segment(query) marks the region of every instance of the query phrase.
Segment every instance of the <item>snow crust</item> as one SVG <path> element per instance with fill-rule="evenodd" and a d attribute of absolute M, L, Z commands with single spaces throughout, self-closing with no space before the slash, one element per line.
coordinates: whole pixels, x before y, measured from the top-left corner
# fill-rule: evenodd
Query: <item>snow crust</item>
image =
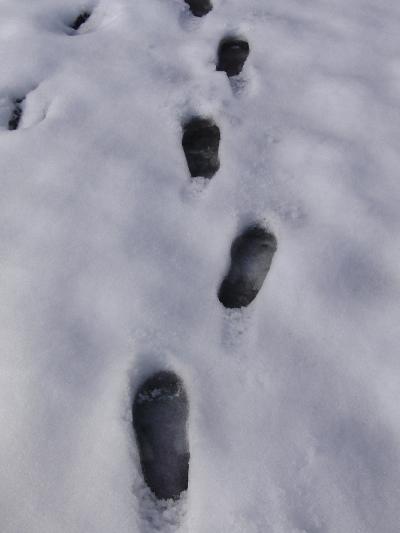
<path fill-rule="evenodd" d="M 0 0 L 0 231 L 1 253 L 0 304 L 0 532 L 5 533 L 167 533 L 398 533 L 400 521 L 400 305 L 400 155 L 400 6 L 393 0 L 281 0 L 214 0 L 214 9 L 204 18 L 194 18 L 183 0 L 34 0 Z M 135 390 L 148 373 L 171 368 L 184 379 L 190 399 L 189 435 L 191 455 L 189 488 L 180 505 L 171 507 L 153 501 L 143 483 L 131 422 L 131 403 Z M 217 290 L 228 267 L 231 242 L 249 222 L 265 222 L 278 239 L 278 249 L 262 290 L 248 310 L 227 312 L 218 301 Z M 213 118 L 221 129 L 220 170 L 210 182 L 190 179 L 181 145 L 181 123 L 193 113 Z M 224 73 L 214 71 L 219 40 L 230 33 L 249 39 L 250 53 L 241 78 L 230 82 Z M 26 95 L 19 130 L 6 131 L 13 100 Z M 68 27 L 84 9 L 94 11 L 77 33 Z"/>

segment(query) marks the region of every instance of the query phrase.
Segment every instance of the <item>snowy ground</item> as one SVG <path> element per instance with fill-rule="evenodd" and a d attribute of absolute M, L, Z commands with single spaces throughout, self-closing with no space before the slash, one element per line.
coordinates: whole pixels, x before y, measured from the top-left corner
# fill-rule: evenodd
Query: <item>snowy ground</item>
<path fill-rule="evenodd" d="M 214 0 L 214 9 L 204 18 L 193 18 L 183 0 L 50 0 L 0 0 L 0 240 L 1 244 L 0 323 L 0 532 L 5 533 L 172 533 L 399 533 L 400 524 L 400 305 L 400 153 L 400 6 L 396 0 Z M 190 397 L 189 435 L 191 455 L 189 491 L 176 508 L 156 508 L 143 485 L 131 420 L 131 400 L 138 385 L 152 370 L 171 369 L 183 377 Z M 263 288 L 255 302 L 244 311 L 225 311 L 215 295 L 228 266 L 231 241 L 248 222 L 265 221 L 278 239 L 278 250 Z M 181 122 L 194 113 L 212 117 L 221 128 L 220 170 L 208 184 L 190 180 L 181 145 Z M 249 39 L 251 51 L 241 79 L 232 87 L 224 73 L 215 71 L 216 49 L 221 38 L 232 31 Z M 19 130 L 6 130 L 13 100 L 25 96 Z M 77 34 L 67 28 L 83 7 L 94 11 Z"/>

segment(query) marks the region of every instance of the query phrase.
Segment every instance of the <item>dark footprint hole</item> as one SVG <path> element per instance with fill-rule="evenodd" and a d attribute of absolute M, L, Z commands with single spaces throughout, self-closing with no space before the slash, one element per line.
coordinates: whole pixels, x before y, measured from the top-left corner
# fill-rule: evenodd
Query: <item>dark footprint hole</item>
<path fill-rule="evenodd" d="M 91 14 L 91 12 L 87 11 L 82 11 L 70 26 L 70 28 L 71 28 L 76 31 L 77 30 L 90 18 Z"/>
<path fill-rule="evenodd" d="M 187 489 L 188 485 L 189 457 L 190 458 L 187 433 L 188 401 L 184 386 L 180 378 L 172 372 L 163 371 L 153 375 L 143 383 L 136 394 L 133 405 L 133 425 L 138 445 L 142 470 L 145 482 L 158 499 L 178 499 L 181 493 Z"/>
<path fill-rule="evenodd" d="M 240 74 L 249 54 L 250 49 L 247 41 L 236 38 L 230 37 L 222 40 L 220 43 L 218 50 L 218 54 L 217 71 L 225 71 L 229 78 Z"/>
<path fill-rule="evenodd" d="M 228 273 L 224 279 L 219 290 L 218 297 L 221 303 L 227 308 L 239 308 L 248 306 L 256 297 L 262 286 L 271 265 L 274 254 L 277 248 L 277 241 L 274 235 L 268 232 L 261 226 L 255 225 L 248 228 L 234 240 L 231 249 L 231 263 Z"/>
<path fill-rule="evenodd" d="M 205 15 L 210 12 L 213 8 L 212 3 L 208 0 L 186 0 L 184 1 L 188 4 L 193 15 L 197 17 L 201 17 Z"/>
<path fill-rule="evenodd" d="M 22 115 L 23 111 L 22 106 L 23 102 L 25 99 L 25 97 L 22 98 L 18 98 L 14 100 L 13 105 L 14 103 L 13 108 L 8 124 L 8 130 L 12 131 L 18 129 Z"/>
<path fill-rule="evenodd" d="M 217 125 L 211 120 L 199 117 L 194 117 L 183 125 L 183 131 L 182 144 L 190 173 L 192 177 L 197 177 L 212 178 L 219 168 L 220 164 L 218 153 L 220 140 L 220 131 Z"/>

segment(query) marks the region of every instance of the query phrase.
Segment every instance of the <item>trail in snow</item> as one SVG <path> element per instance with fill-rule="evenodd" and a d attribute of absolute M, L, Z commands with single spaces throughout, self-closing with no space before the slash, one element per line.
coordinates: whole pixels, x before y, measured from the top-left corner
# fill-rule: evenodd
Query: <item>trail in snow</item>
<path fill-rule="evenodd" d="M 189 462 L 190 453 L 186 433 L 188 404 L 182 381 L 173 373 L 160 369 L 143 383 L 136 394 L 133 407 L 133 426 L 140 452 L 140 460 L 144 478 L 153 495 L 151 499 L 145 496 L 142 505 L 145 509 L 149 508 L 149 502 L 154 496 L 161 501 L 153 510 L 145 519 L 148 524 L 156 529 L 167 530 L 170 525 L 164 517 L 165 509 L 162 505 L 163 500 L 169 513 L 173 507 L 182 508 L 181 502 L 175 503 L 188 488 Z M 256 297 L 263 284 L 277 246 L 276 238 L 260 226 L 253 224 L 234 241 L 231 252 L 231 263 L 229 271 L 222 283 L 218 293 L 219 300 L 227 308 L 243 308 L 248 306 Z M 211 179 L 220 168 L 218 153 L 220 140 L 220 129 L 209 119 L 198 117 L 191 117 L 183 126 L 182 144 L 191 178 Z M 248 42 L 231 37 L 222 40 L 219 46 L 216 70 L 225 72 L 229 78 L 239 75 L 249 54 Z M 176 526 L 180 523 L 173 520 L 172 527 Z"/>

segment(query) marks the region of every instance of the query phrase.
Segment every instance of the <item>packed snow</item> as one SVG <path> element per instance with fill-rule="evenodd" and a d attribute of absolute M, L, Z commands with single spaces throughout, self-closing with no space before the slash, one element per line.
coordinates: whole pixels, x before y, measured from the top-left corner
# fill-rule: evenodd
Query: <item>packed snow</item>
<path fill-rule="evenodd" d="M 203 17 L 194 17 L 184 0 L 0 0 L 0 226 L 1 258 L 0 307 L 0 532 L 9 533 L 398 533 L 400 529 L 400 268 L 400 4 L 394 0 L 213 0 L 213 10 Z M 188 431 L 191 458 L 188 490 L 177 503 L 157 501 L 144 485 L 130 411 L 135 392 L 146 377 L 162 369 L 176 372 L 185 384 L 190 404 Z M 225 310 L 216 294 L 229 267 L 231 243 L 251 223 L 261 223 L 276 236 L 278 245 L 269 273 L 255 301 L 246 309 Z M 211 118 L 221 130 L 220 168 L 211 180 L 191 178 L 182 148 L 182 124 L 192 116 Z M 230 34 L 249 41 L 250 52 L 242 73 L 233 79 L 215 70 L 219 41 Z M 18 128 L 10 132 L 8 122 L 19 99 L 22 111 Z M 91 16 L 76 30 L 71 27 L 85 11 Z"/>

